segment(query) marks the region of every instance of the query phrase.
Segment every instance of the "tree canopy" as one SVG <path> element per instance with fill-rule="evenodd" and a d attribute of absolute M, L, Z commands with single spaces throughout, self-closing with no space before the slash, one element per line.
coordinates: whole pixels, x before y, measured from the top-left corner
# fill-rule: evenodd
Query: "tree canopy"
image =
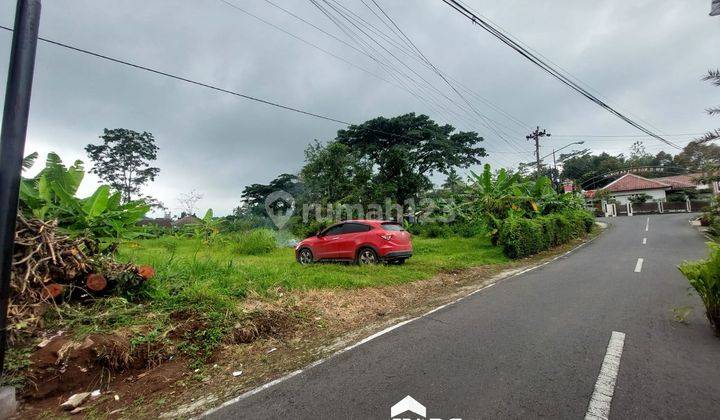
<path fill-rule="evenodd" d="M 480 163 L 480 158 L 486 156 L 485 149 L 478 146 L 483 139 L 475 132 L 456 132 L 453 126 L 446 124 L 441 126 L 427 116 L 410 113 L 392 118 L 379 117 L 358 125 L 352 125 L 344 130 L 339 130 L 335 142 L 346 146 L 353 154 L 359 158 L 360 164 L 372 169 L 371 181 L 375 188 L 374 199 L 381 201 L 388 197 L 402 204 L 407 200 L 416 197 L 433 186 L 428 176 L 437 173 L 448 174 L 452 168 L 465 168 L 471 165 Z"/>
<path fill-rule="evenodd" d="M 302 185 L 296 175 L 284 173 L 280 175 L 268 184 L 253 184 L 246 187 L 242 193 L 242 198 L 248 213 L 260 216 L 264 216 L 266 212 L 265 205 L 266 198 L 271 194 L 278 191 L 284 191 L 290 194 L 294 197 L 298 197 L 302 192 Z M 285 210 L 291 207 L 294 203 L 281 199 L 269 204 L 273 210 Z"/>
<path fill-rule="evenodd" d="M 117 129 L 104 129 L 104 134 L 100 137 L 104 142 L 99 145 L 88 144 L 85 149 L 89 157 L 93 161 L 94 165 L 90 172 L 97 175 L 114 189 L 120 192 L 124 202 L 130 202 L 133 194 L 139 194 L 141 187 L 154 180 L 160 171 L 159 168 L 150 166 L 151 162 L 156 160 L 158 148 L 152 134 L 147 132 L 140 133 L 127 129 L 119 128 Z"/>

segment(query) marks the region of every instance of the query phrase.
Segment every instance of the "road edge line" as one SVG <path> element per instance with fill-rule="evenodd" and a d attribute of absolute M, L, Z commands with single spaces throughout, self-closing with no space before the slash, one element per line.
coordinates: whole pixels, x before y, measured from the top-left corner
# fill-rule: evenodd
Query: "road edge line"
<path fill-rule="evenodd" d="M 443 309 L 453 305 L 479 292 L 494 286 L 499 282 L 520 276 L 541 267 L 567 256 L 597 239 L 602 233 L 602 231 L 595 236 L 565 252 L 550 259 L 544 262 L 498 278 L 491 283 L 472 291 L 467 294 L 413 318 L 403 320 L 386 328 L 337 351 L 306 366 L 243 393 L 238 396 L 231 399 L 196 416 L 190 417 L 193 419 L 202 419 L 228 406 L 232 405 L 249 397 L 274 386 L 321 364 L 335 357 L 405 325 Z"/>

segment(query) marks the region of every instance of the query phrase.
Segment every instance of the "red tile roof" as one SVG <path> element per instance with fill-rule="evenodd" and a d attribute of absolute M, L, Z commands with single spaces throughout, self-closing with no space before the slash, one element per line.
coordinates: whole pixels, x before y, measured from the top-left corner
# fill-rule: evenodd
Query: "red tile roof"
<path fill-rule="evenodd" d="M 669 176 L 667 177 L 655 178 L 655 180 L 661 182 L 666 183 L 672 186 L 672 188 L 678 189 L 681 188 L 693 188 L 697 187 L 699 183 L 697 179 L 702 175 L 700 174 L 682 174 L 684 175 Z"/>
<path fill-rule="evenodd" d="M 661 189 L 666 190 L 671 188 L 670 184 L 642 177 L 634 174 L 628 173 L 607 185 L 601 189 L 613 192 L 619 192 L 654 189 Z"/>
<path fill-rule="evenodd" d="M 588 191 L 584 191 L 584 195 L 587 199 L 591 199 L 595 197 L 596 193 L 596 190 L 586 190 Z"/>

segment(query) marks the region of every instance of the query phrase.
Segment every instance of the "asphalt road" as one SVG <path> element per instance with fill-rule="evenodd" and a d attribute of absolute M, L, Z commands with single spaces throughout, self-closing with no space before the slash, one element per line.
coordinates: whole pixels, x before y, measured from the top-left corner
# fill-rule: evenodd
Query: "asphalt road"
<path fill-rule="evenodd" d="M 561 259 L 520 276 L 516 276 L 332 358 L 289 379 L 213 412 L 209 418 L 286 419 L 364 418 L 390 419 L 390 407 L 409 394 L 427 408 L 427 418 L 584 418 L 613 330 L 626 334 L 609 418 L 689 418 L 697 419 L 720 418 L 720 344 L 705 319 L 699 297 L 688 294 L 688 283 L 675 267 L 683 260 L 705 257 L 705 239 L 688 224 L 689 214 L 615 217 L 606 232 L 590 244 Z M 692 305 L 695 309 L 684 324 L 674 321 L 672 308 Z M 635 272 L 639 257 L 644 259 L 640 272 Z"/>

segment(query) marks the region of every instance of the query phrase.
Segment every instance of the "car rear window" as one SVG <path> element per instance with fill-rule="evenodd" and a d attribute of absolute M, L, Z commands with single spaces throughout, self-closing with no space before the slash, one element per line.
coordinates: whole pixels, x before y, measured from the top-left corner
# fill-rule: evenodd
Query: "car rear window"
<path fill-rule="evenodd" d="M 343 228 L 342 233 L 351 233 L 366 232 L 372 229 L 371 228 L 371 227 L 367 225 L 359 223 L 346 223 Z"/>
<path fill-rule="evenodd" d="M 382 227 L 385 231 L 404 231 L 404 229 L 400 224 L 396 223 L 384 223 L 383 222 Z"/>

